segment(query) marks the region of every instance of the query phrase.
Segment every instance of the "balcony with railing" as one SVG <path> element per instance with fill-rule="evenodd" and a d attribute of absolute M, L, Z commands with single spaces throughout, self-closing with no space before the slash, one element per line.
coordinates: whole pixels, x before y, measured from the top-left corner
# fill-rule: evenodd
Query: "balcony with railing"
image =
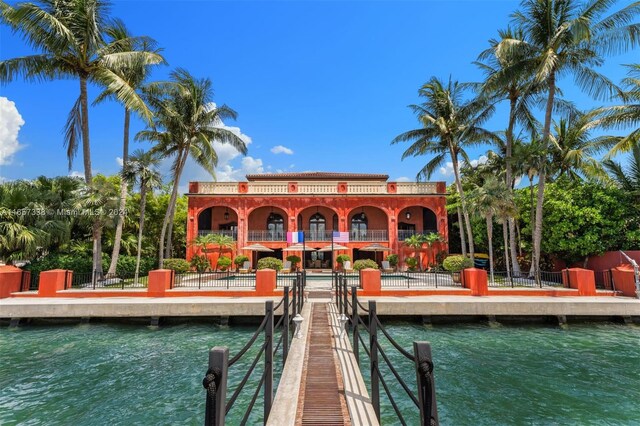
<path fill-rule="evenodd" d="M 346 191 L 347 195 L 397 194 L 412 195 L 431 195 L 439 193 L 437 182 L 397 182 L 394 191 L 390 191 L 387 182 L 371 181 L 353 181 L 347 183 Z M 275 181 L 244 182 L 243 193 L 250 195 L 276 195 L 289 194 L 291 190 L 287 182 Z M 239 182 L 192 182 L 194 194 L 229 195 L 240 194 Z M 295 194 L 338 194 L 338 182 L 316 181 L 305 181 L 299 183 L 295 190 Z"/>
<path fill-rule="evenodd" d="M 201 236 L 209 235 L 211 234 L 228 236 L 232 237 L 234 241 L 237 241 L 237 231 L 233 230 L 198 230 L 198 235 Z"/>
<path fill-rule="evenodd" d="M 331 241 L 333 230 L 316 231 L 318 230 L 305 230 L 304 232 L 305 240 L 308 241 L 323 241 L 321 242 Z"/>
<path fill-rule="evenodd" d="M 248 241 L 252 242 L 261 241 L 286 241 L 286 232 L 281 231 L 265 230 L 248 230 Z"/>
<path fill-rule="evenodd" d="M 350 241 L 376 242 L 381 241 L 388 241 L 388 230 L 377 230 L 370 229 L 366 230 L 350 230 Z"/>
<path fill-rule="evenodd" d="M 399 241 L 403 241 L 408 238 L 414 235 L 420 234 L 425 235 L 431 233 L 437 233 L 438 231 L 434 229 L 426 229 L 422 231 L 416 230 L 398 230 L 398 239 Z"/>

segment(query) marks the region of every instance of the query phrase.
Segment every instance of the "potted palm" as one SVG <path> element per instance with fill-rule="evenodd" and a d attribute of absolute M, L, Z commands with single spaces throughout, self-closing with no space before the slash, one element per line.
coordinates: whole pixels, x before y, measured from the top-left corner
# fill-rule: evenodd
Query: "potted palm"
<path fill-rule="evenodd" d="M 473 266 L 473 262 L 470 258 L 459 255 L 454 255 L 446 257 L 443 263 L 443 268 L 448 271 L 452 273 L 452 278 L 454 282 L 459 283 L 461 282 L 460 273 L 463 269 L 470 268 Z"/>

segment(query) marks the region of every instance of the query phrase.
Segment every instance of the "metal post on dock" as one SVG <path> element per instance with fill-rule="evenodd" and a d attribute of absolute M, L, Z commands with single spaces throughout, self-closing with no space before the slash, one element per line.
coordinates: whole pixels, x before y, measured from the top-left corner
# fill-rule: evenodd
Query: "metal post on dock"
<path fill-rule="evenodd" d="M 348 292 L 347 281 L 345 278 L 344 282 L 343 293 L 344 291 L 343 298 L 343 313 L 344 315 L 348 315 Z"/>
<path fill-rule="evenodd" d="M 294 318 L 298 312 L 299 314 L 299 312 L 297 308 L 297 290 L 298 286 L 299 276 L 296 276 L 296 280 L 293 287 L 292 292 L 292 315 Z"/>
<path fill-rule="evenodd" d="M 369 301 L 369 323 L 370 345 L 370 370 L 371 392 L 371 400 L 377 419 L 380 420 L 380 395 L 378 369 L 377 328 L 376 307 L 376 301 Z"/>
<path fill-rule="evenodd" d="M 352 323 L 353 345 L 353 351 L 356 362 L 359 366 L 359 339 L 358 334 L 359 316 L 358 311 L 357 290 L 357 286 L 352 286 Z"/>
<path fill-rule="evenodd" d="M 285 285 L 284 289 L 283 306 L 283 328 L 282 333 L 283 343 L 283 369 L 286 362 L 288 354 L 289 344 L 289 287 Z"/>
<path fill-rule="evenodd" d="M 209 361 L 207 373 L 203 381 L 203 385 L 207 391 L 206 407 L 205 412 L 205 426 L 224 426 L 225 422 L 226 400 L 228 364 L 229 351 L 227 347 L 213 347 L 209 353 Z"/>
<path fill-rule="evenodd" d="M 431 347 L 429 342 L 414 342 L 415 365 L 418 389 L 418 397 L 420 412 L 420 426 L 438 426 L 439 424 L 437 409 L 434 378 L 433 371 L 433 365 L 431 351 Z"/>
<path fill-rule="evenodd" d="M 265 326 L 265 367 L 264 398 L 264 419 L 268 419 L 273 401 L 273 342 L 274 320 L 274 301 L 265 301 L 265 313 L 267 320 Z"/>

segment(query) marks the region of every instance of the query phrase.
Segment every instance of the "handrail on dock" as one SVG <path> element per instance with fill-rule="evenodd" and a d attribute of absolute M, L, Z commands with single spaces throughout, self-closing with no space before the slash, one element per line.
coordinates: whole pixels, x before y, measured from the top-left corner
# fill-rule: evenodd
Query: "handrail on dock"
<path fill-rule="evenodd" d="M 297 272 L 291 289 L 285 285 L 282 298 L 274 307 L 274 301 L 265 301 L 265 315 L 259 327 L 239 352 L 230 359 L 228 347 L 215 346 L 211 349 L 209 355 L 209 365 L 203 381 L 203 386 L 206 390 L 205 426 L 223 426 L 225 422 L 225 417 L 232 408 L 254 372 L 260 360 L 264 360 L 264 369 L 259 382 L 244 413 L 241 424 L 246 424 L 262 389 L 263 391 L 263 420 L 265 424 L 272 408 L 274 392 L 274 356 L 282 350 L 282 364 L 286 363 L 291 340 L 292 324 L 295 324 L 294 318 L 303 310 L 304 302 L 305 272 Z M 227 399 L 227 384 L 229 373 L 229 368 L 245 357 L 256 343 L 260 334 L 264 334 L 264 341 L 231 397 Z M 281 307 L 283 313 L 278 321 L 274 323 L 275 311 Z M 276 331 L 280 331 L 280 338 L 275 343 L 275 335 Z"/>

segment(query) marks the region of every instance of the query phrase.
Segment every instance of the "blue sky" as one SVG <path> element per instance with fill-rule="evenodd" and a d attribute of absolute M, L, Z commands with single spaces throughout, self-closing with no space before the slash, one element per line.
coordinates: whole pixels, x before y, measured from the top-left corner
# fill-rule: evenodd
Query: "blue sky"
<path fill-rule="evenodd" d="M 225 125 L 238 127 L 250 140 L 248 156 L 243 158 L 227 147 L 220 148 L 219 180 L 241 180 L 245 173 L 287 171 L 330 171 L 388 173 L 391 179 L 410 180 L 430 158 L 399 159 L 406 146 L 388 144 L 395 136 L 418 125 L 407 105 L 418 102 L 417 89 L 432 76 L 477 82 L 482 75 L 472 63 L 499 29 L 509 24 L 509 14 L 519 6 L 517 1 L 265 1 L 117 1 L 113 2 L 112 14 L 124 20 L 134 35 L 149 35 L 158 41 L 170 66 L 156 69 L 151 79 L 165 79 L 171 69 L 182 66 L 198 77 L 212 78 L 216 103 L 229 105 L 239 113 L 238 120 Z M 0 88 L 0 96 L 16 104 L 14 109 L 5 99 L 0 101 L 0 179 L 16 179 L 69 174 L 61 132 L 68 112 L 78 95 L 78 81 L 58 81 L 34 84 L 17 81 Z M 121 152 L 123 110 L 117 103 L 108 103 L 90 109 L 93 172 L 116 173 Z M 23 41 L 0 26 L 0 59 L 31 54 Z M 638 51 L 608 59 L 603 71 L 616 82 L 626 74 L 620 63 L 638 62 Z M 600 105 L 582 94 L 568 81 L 561 83 L 565 95 L 583 108 Z M 190 163 L 182 180 L 211 180 L 204 171 Z M 506 119 L 503 107 L 486 126 L 497 131 L 504 128 Z M 82 158 L 80 152 L 70 172 L 82 173 Z M 437 172 L 431 179 L 452 181 L 451 173 Z M 472 158 L 481 157 L 487 147 L 471 150 Z M 132 126 L 132 134 L 144 127 L 137 119 Z M 150 146 L 135 142 L 132 149 Z M 90 96 L 95 97 L 98 89 L 92 88 Z"/>

